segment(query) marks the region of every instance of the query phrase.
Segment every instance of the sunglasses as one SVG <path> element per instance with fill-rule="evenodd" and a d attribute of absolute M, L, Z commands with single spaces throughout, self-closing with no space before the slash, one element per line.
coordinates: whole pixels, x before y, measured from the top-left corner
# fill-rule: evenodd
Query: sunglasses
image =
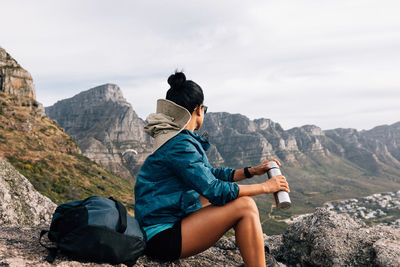
<path fill-rule="evenodd" d="M 202 105 L 201 108 L 202 106 L 204 110 L 204 114 L 206 114 L 208 107 L 209 106 Z"/>

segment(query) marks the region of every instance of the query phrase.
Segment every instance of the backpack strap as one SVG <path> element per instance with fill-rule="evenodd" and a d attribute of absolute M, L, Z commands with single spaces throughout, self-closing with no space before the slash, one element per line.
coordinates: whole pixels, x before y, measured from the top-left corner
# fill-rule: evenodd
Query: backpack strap
<path fill-rule="evenodd" d="M 117 231 L 120 233 L 124 233 L 126 231 L 127 225 L 127 211 L 124 205 L 120 202 L 116 200 L 112 197 L 109 197 L 109 199 L 113 200 L 115 203 L 119 213 L 120 225 Z"/>
<path fill-rule="evenodd" d="M 40 234 L 39 241 L 40 245 L 46 248 L 48 251 L 49 252 L 47 257 L 44 259 L 50 263 L 53 263 L 56 257 L 58 252 L 58 248 L 56 247 L 49 247 L 43 244 L 41 240 L 44 235 L 50 231 L 47 230 L 42 230 Z"/>

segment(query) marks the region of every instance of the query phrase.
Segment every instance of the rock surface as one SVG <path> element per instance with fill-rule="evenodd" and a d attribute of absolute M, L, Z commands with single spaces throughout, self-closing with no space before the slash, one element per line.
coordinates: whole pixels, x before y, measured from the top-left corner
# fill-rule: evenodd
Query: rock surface
<path fill-rule="evenodd" d="M 200 133 L 207 132 L 210 142 L 216 147 L 209 155 L 210 161 L 214 163 L 223 162 L 227 165 L 238 168 L 248 165 L 258 164 L 267 158 L 276 157 L 286 164 L 294 166 L 303 166 L 311 162 L 316 161 L 323 165 L 334 157 L 339 157 L 342 161 L 347 160 L 359 166 L 368 174 L 378 174 L 389 177 L 393 180 L 399 181 L 400 171 L 400 122 L 390 125 L 382 125 L 367 131 L 358 131 L 354 129 L 337 129 L 324 131 L 315 125 L 306 125 L 285 130 L 278 124 L 268 119 L 261 119 L 251 120 L 241 114 L 217 113 L 207 113 Z"/>
<path fill-rule="evenodd" d="M 0 91 L 16 96 L 19 100 L 21 105 L 32 107 L 39 114 L 43 116 L 45 115 L 43 105 L 37 102 L 33 80 L 29 72 L 20 66 L 17 61 L 8 54 L 4 49 L 0 47 Z"/>
<path fill-rule="evenodd" d="M 33 84 L 33 80 L 30 74 L 18 64 L 18 62 L 9 55 L 4 49 L 0 47 L 0 76 L 2 76 L 2 91 L 13 95 L 29 97 L 35 99 L 35 89 Z"/>
<path fill-rule="evenodd" d="M 338 153 L 359 166 L 369 171 L 370 173 L 379 175 L 383 173 L 385 169 L 394 168 L 399 170 L 400 162 L 400 122 L 389 125 L 378 126 L 368 131 L 357 131 L 354 129 L 337 129 L 325 131 L 326 135 L 336 143 L 338 148 Z M 399 182 L 398 174 L 392 175 L 389 171 L 388 175 Z"/>
<path fill-rule="evenodd" d="M 346 214 L 340 214 L 320 208 L 316 208 L 318 209 L 310 216 L 290 226 L 282 237 L 282 244 L 276 255 L 278 259 L 288 264 L 289 266 L 298 264 L 301 266 L 400 266 L 400 229 L 384 226 L 366 227 L 363 223 L 353 220 Z"/>
<path fill-rule="evenodd" d="M 314 213 L 289 227 L 283 235 L 264 237 L 265 244 L 269 246 L 271 252 L 279 262 L 279 266 L 400 266 L 400 230 L 388 227 L 368 227 L 352 219 L 348 216 L 318 208 Z M 38 236 L 42 227 L 4 227 L 0 228 L 0 266 L 108 266 L 112 265 L 77 261 L 62 255 L 58 256 L 54 265 L 49 264 L 42 259 L 47 255 L 47 251 L 38 244 Z M 242 265 L 242 259 L 233 238 L 222 237 L 213 247 L 195 256 L 169 263 L 165 263 L 152 260 L 144 256 L 140 257 L 136 265 L 140 267 L 149 266 L 183 266 L 187 267 L 196 266 L 238 266 Z"/>
<path fill-rule="evenodd" d="M 31 183 L 10 164 L 1 158 L 0 159 L 0 225 L 28 226 L 32 226 L 44 224 L 48 224 L 51 220 L 54 211 L 56 206 L 52 201 L 35 190 Z"/>
<path fill-rule="evenodd" d="M 62 100 L 51 106 L 46 108 L 46 112 L 49 117 L 57 121 L 60 126 L 64 128 L 66 132 L 76 140 L 84 155 L 95 161 L 102 166 L 114 173 L 129 180 L 133 180 L 139 168 L 147 156 L 152 150 L 152 144 L 150 138 L 143 130 L 144 125 L 144 121 L 139 118 L 129 103 L 125 100 L 119 87 L 113 84 L 105 84 L 80 93 L 71 98 Z"/>
<path fill-rule="evenodd" d="M 303 164 L 304 161 L 311 157 L 326 158 L 330 153 L 329 148 L 335 144 L 319 127 L 312 125 L 307 125 L 288 130 L 284 130 L 279 124 L 269 119 L 262 119 L 250 120 L 245 116 L 238 114 L 230 114 L 223 111 L 218 113 L 207 113 L 200 133 L 207 132 L 210 142 L 215 145 L 216 151 L 209 155 L 210 161 L 215 162 L 220 160 L 213 155 L 221 155 L 225 163 L 230 166 L 237 167 L 241 167 L 247 164 L 258 164 L 267 158 L 276 157 L 287 163 L 294 165 Z"/>
<path fill-rule="evenodd" d="M 42 228 L 36 227 L 26 228 L 28 227 L 0 227 L 0 266 L 20 267 L 21 266 L 57 266 L 61 267 L 68 266 L 98 266 L 107 267 L 113 265 L 107 264 L 101 264 L 86 262 L 81 262 L 62 255 L 58 255 L 54 264 L 47 263 L 44 259 L 47 255 L 47 250 L 39 245 L 38 238 L 40 232 Z M 243 262 L 238 250 L 231 239 L 223 237 L 217 244 L 200 254 L 181 260 L 176 261 L 171 263 L 167 263 L 155 261 L 145 256 L 140 257 L 135 266 L 142 267 L 150 266 L 159 267 L 185 267 L 202 266 L 206 267 L 225 266 L 240 266 Z M 121 267 L 126 265 L 120 264 Z M 282 264 L 279 266 L 286 266 Z"/>

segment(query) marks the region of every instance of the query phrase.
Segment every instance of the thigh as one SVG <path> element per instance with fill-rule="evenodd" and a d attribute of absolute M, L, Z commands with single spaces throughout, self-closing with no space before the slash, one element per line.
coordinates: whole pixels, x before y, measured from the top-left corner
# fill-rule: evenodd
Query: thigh
<path fill-rule="evenodd" d="M 202 208 L 182 220 L 181 228 L 182 234 L 182 245 L 181 258 L 197 254 L 207 249 L 217 242 L 222 236 L 226 232 L 236 224 L 239 219 L 243 216 L 243 208 L 245 208 L 248 201 L 249 197 L 242 197 L 228 203 L 223 206 L 213 206 L 213 205 Z"/>

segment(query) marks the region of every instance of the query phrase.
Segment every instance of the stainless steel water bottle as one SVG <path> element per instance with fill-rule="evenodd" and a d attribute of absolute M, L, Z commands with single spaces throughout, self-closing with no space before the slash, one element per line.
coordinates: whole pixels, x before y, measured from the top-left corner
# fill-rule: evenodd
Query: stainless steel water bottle
<path fill-rule="evenodd" d="M 290 209 L 291 205 L 291 201 L 289 195 L 286 191 L 279 191 L 274 193 L 274 197 L 276 202 L 277 207 L 282 210 Z M 278 165 L 275 161 L 270 161 L 266 164 L 271 168 L 267 171 L 267 174 L 269 179 L 273 177 L 278 175 L 282 175 L 282 174 Z"/>

